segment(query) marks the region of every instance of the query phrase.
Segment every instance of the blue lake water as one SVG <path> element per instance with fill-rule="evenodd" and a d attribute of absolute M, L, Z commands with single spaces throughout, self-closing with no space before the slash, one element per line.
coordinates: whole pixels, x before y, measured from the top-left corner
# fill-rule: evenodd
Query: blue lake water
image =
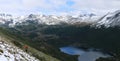
<path fill-rule="evenodd" d="M 103 52 L 94 51 L 90 50 L 91 51 L 84 51 L 84 50 L 73 47 L 63 47 L 59 49 L 61 50 L 61 51 L 67 54 L 72 55 L 81 55 L 78 57 L 78 61 L 94 61 L 100 57 L 109 57 L 109 55 L 105 54 L 101 53 Z"/>

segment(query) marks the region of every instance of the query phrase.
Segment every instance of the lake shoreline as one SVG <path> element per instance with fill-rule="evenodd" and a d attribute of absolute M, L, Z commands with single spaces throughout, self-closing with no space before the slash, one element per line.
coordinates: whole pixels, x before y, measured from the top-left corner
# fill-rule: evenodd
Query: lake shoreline
<path fill-rule="evenodd" d="M 68 47 L 63 47 L 59 49 L 61 50 L 61 52 L 65 53 L 70 55 L 77 55 L 78 56 L 78 61 L 88 61 L 83 58 L 86 58 L 86 57 L 92 61 L 94 61 L 95 59 L 98 59 L 99 57 L 108 57 L 111 56 L 109 54 L 101 52 L 101 50 L 98 49 L 93 49 L 92 47 L 91 49 L 83 49 L 83 48 L 80 49 L 80 48 L 77 48 L 77 47 L 71 47 L 71 46 L 68 46 Z M 85 57 L 85 56 L 87 56 Z M 91 56 L 89 57 L 89 56 Z"/>

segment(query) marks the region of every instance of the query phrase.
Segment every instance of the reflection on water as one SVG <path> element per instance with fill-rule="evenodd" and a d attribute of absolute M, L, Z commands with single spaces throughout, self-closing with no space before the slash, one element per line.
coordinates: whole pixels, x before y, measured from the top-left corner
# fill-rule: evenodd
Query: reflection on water
<path fill-rule="evenodd" d="M 61 51 L 68 54 L 73 55 L 80 55 L 86 52 L 84 51 L 83 50 L 72 47 L 63 47 L 59 49 L 61 50 Z"/>
<path fill-rule="evenodd" d="M 64 47 L 60 48 L 61 51 L 68 54 L 73 55 L 81 55 L 78 57 L 78 61 L 94 61 L 100 57 L 108 57 L 110 55 L 106 55 L 100 52 L 96 51 L 84 51 L 84 50 L 72 47 Z"/>

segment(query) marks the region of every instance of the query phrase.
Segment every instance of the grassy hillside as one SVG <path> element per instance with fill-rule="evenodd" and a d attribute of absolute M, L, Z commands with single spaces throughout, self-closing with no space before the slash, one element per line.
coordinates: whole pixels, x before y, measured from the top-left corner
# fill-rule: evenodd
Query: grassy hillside
<path fill-rule="evenodd" d="M 37 45 L 41 45 L 38 43 L 42 42 L 48 44 L 52 46 L 55 46 L 57 48 L 66 46 L 70 45 L 74 46 L 81 47 L 81 46 L 85 48 L 98 48 L 104 51 L 104 52 L 108 52 L 112 55 L 113 55 L 115 59 L 116 56 L 118 60 L 120 56 L 120 36 L 119 38 L 120 34 L 120 28 L 118 27 L 111 27 L 107 28 L 103 27 L 99 28 L 93 28 L 95 27 L 91 28 L 90 26 L 83 26 L 83 27 L 75 25 L 48 25 L 50 26 L 46 25 L 38 25 L 30 24 L 28 25 L 16 26 L 17 30 L 18 30 L 20 31 L 14 33 L 20 34 L 25 37 L 26 37 L 31 40 Z M 38 47 L 37 49 L 39 49 Z"/>
<path fill-rule="evenodd" d="M 18 37 L 20 36 L 17 36 L 11 33 L 7 30 L 3 28 L 0 28 L 0 34 L 1 38 L 5 40 L 5 42 L 11 43 L 19 47 L 24 50 L 22 47 L 24 46 L 22 45 L 28 45 L 29 47 L 28 53 L 36 57 L 42 61 L 61 61 L 48 55 L 43 53 L 43 52 L 37 50 L 33 48 L 24 42 L 19 42 L 22 40 L 26 41 L 24 39 L 20 38 Z"/>
<path fill-rule="evenodd" d="M 46 61 L 77 61 L 77 56 L 70 56 L 61 52 L 60 51 L 60 50 L 50 45 L 46 44 L 47 43 L 40 41 L 42 42 L 37 43 L 39 42 L 34 42 L 26 37 L 24 37 L 19 34 L 13 33 L 11 29 L 11 32 L 10 29 L 6 28 L 0 28 L 0 35 L 1 35 L 9 40 L 9 42 L 11 42 L 22 49 L 23 49 L 24 44 L 25 45 L 28 45 L 29 46 L 29 50 L 28 50 L 30 54 L 36 57 L 41 60 Z M 56 58 L 53 58 L 54 57 Z"/>

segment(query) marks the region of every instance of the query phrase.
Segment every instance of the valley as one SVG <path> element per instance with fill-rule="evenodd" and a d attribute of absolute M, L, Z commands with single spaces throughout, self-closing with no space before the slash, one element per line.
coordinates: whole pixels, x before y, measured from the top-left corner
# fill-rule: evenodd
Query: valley
<path fill-rule="evenodd" d="M 78 48 L 83 48 L 81 49 L 87 50 L 90 48 L 96 49 L 100 49 L 101 52 L 105 53 L 110 55 L 112 57 L 102 58 L 104 57 L 96 59 L 97 61 L 102 60 L 110 61 L 114 60 L 120 60 L 119 58 L 120 56 L 120 49 L 119 51 L 120 43 L 119 39 L 120 41 L 119 35 L 120 37 L 120 31 L 119 24 L 115 24 L 118 23 L 119 23 L 119 15 L 118 15 L 120 11 L 116 11 L 116 12 L 104 15 L 105 16 L 98 17 L 96 18 L 100 18 L 97 20 L 93 19 L 93 21 L 89 22 L 90 17 L 88 16 L 86 19 L 84 17 L 76 18 L 70 16 L 64 17 L 64 20 L 63 17 L 57 17 L 57 19 L 55 19 L 55 16 L 41 16 L 32 15 L 32 14 L 23 18 L 17 20 L 12 18 L 12 20 L 8 21 L 7 20 L 9 19 L 5 19 L 5 23 L 3 22 L 1 22 L 1 33 L 2 33 L 11 39 L 12 37 L 13 41 L 10 42 L 14 43 L 17 46 L 21 48 L 22 45 L 25 44 L 31 47 L 33 49 L 29 51 L 32 53 L 34 53 L 33 56 L 34 56 L 41 60 L 41 52 L 43 52 L 42 55 L 43 53 L 45 60 L 43 61 L 49 61 L 47 57 L 55 57 L 50 60 L 56 58 L 56 60 L 61 61 L 77 61 L 78 55 L 69 55 L 65 53 L 61 52 L 62 51 L 58 48 L 69 46 L 70 46 Z M 55 23 L 53 24 L 49 23 L 51 22 L 46 22 L 44 23 L 40 21 L 45 21 L 46 19 L 49 20 L 55 20 L 51 23 Z M 80 20 L 80 18 L 84 18 L 85 21 Z M 60 19 L 61 20 L 57 22 L 56 21 Z M 44 20 L 42 20 L 43 18 L 44 17 Z M 79 20 L 78 22 L 75 21 Z M 20 22 L 18 21 L 21 20 Z M 72 21 L 74 22 L 71 22 Z M 40 54 L 37 54 L 38 53 Z M 49 56 L 46 56 L 47 55 Z"/>

